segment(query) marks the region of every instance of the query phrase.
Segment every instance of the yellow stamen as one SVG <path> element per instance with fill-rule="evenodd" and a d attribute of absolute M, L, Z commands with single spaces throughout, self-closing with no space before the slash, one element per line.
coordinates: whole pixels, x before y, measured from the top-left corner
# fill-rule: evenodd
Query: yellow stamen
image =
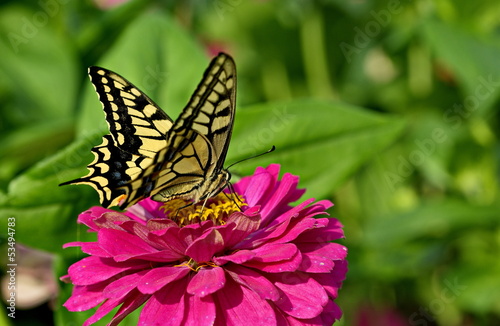
<path fill-rule="evenodd" d="M 235 212 L 240 211 L 240 207 L 247 205 L 242 197 L 235 193 L 227 194 L 221 193 L 216 196 L 206 201 L 206 203 L 200 202 L 196 204 L 192 204 L 188 201 L 180 199 L 174 199 L 164 204 L 161 208 L 168 216 L 180 226 L 211 220 L 217 225 L 223 225 L 228 216 Z"/>
<path fill-rule="evenodd" d="M 209 261 L 210 262 L 200 262 L 198 263 L 191 258 L 190 257 L 189 261 L 182 263 L 183 264 L 174 265 L 174 267 L 178 267 L 185 266 L 192 270 L 194 272 L 198 272 L 202 267 L 206 267 L 208 266 L 212 267 L 216 267 L 218 266 L 214 263 Z"/>

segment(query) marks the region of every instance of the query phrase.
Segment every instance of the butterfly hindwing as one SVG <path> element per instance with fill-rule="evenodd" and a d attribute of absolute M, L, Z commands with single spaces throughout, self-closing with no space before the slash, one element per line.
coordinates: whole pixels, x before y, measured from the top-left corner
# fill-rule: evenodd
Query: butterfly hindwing
<path fill-rule="evenodd" d="M 145 156 L 131 154 L 117 147 L 111 135 L 104 135 L 102 141 L 102 143 L 91 150 L 95 157 L 93 162 L 88 165 L 89 173 L 84 177 L 61 184 L 87 184 L 93 187 L 99 194 L 101 204 L 105 207 L 116 206 L 126 193 L 125 188 L 122 187 L 136 178 L 144 168 L 151 165 L 152 159 Z"/>
<path fill-rule="evenodd" d="M 96 159 L 88 166 L 89 175 L 63 184 L 89 184 L 99 192 L 101 204 L 106 207 L 118 205 L 124 209 L 149 196 L 158 201 L 167 201 L 174 198 L 190 199 L 196 202 L 214 195 L 222 190 L 229 178 L 228 172 L 222 169 L 230 140 L 234 118 L 236 90 L 236 71 L 234 60 L 221 52 L 211 63 L 205 72 L 203 78 L 178 119 L 174 122 L 146 95 L 120 75 L 100 67 L 89 67 L 89 74 L 103 107 L 111 135 L 104 136 L 102 144 L 91 149 Z"/>

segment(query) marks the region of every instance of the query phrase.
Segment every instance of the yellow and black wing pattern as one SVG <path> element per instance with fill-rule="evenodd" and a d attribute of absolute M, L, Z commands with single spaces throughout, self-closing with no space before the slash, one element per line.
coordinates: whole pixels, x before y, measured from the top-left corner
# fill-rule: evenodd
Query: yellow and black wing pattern
<path fill-rule="evenodd" d="M 122 210 L 151 195 L 156 201 L 166 201 L 176 198 L 183 198 L 196 202 L 215 195 L 225 187 L 229 179 L 229 174 L 223 167 L 230 140 L 234 120 L 236 91 L 236 70 L 234 62 L 230 56 L 223 53 L 214 58 L 205 72 L 203 78 L 178 119 L 174 122 L 146 95 L 120 75 L 99 67 L 89 67 L 89 74 L 103 107 L 111 134 L 103 136 L 103 142 L 92 149 L 95 159 L 88 167 L 89 171 L 87 176 L 61 184 L 89 184 L 99 193 L 101 204 L 105 207 L 119 205 Z"/>

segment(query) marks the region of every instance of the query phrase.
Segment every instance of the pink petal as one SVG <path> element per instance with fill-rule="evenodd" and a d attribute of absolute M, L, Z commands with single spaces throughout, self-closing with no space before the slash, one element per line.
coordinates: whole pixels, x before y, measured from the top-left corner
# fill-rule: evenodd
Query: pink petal
<path fill-rule="evenodd" d="M 296 200 L 302 195 L 303 191 L 297 193 L 294 191 L 296 189 L 298 182 L 298 177 L 292 175 L 288 173 L 285 173 L 282 178 L 277 188 L 273 193 L 270 198 L 268 198 L 262 208 L 261 213 L 263 217 L 263 224 L 266 225 L 272 217 L 277 215 L 278 210 L 282 208 L 282 205 L 287 205 L 287 204 Z M 289 198 L 292 196 L 293 198 Z"/>
<path fill-rule="evenodd" d="M 314 202 L 314 201 L 313 197 L 283 212 L 278 216 L 273 219 L 269 224 L 269 227 L 272 227 L 276 225 L 282 224 L 286 221 L 290 221 L 298 217 L 305 208 L 310 204 Z M 278 231 L 278 230 L 273 233 L 272 238 L 277 237 L 281 235 Z"/>
<path fill-rule="evenodd" d="M 106 258 L 110 258 L 113 256 L 106 251 L 97 243 L 93 242 L 94 243 L 85 243 L 81 245 L 81 251 L 89 255 L 94 256 Z"/>
<path fill-rule="evenodd" d="M 331 201 L 324 199 L 325 200 L 320 200 L 316 202 L 312 205 L 305 209 L 304 210 L 304 215 L 310 217 L 315 216 L 319 214 L 323 214 L 330 215 L 325 211 L 329 208 L 333 206 L 333 204 Z"/>
<path fill-rule="evenodd" d="M 335 264 L 334 268 L 331 274 L 340 282 L 344 281 L 347 273 L 348 268 L 348 264 L 347 260 L 342 260 L 344 261 L 336 261 Z"/>
<path fill-rule="evenodd" d="M 83 326 L 91 325 L 99 320 L 106 315 L 112 310 L 116 307 L 124 302 L 139 300 L 143 300 L 143 295 L 136 290 L 132 291 L 134 292 L 129 293 L 125 299 L 119 298 L 121 299 L 109 299 L 103 302 L 103 303 L 91 317 L 84 322 Z M 107 325 L 114 325 L 114 323 L 111 323 Z"/>
<path fill-rule="evenodd" d="M 267 197 L 270 191 L 274 188 L 274 184 L 277 180 L 273 176 L 263 169 L 258 167 L 252 177 L 249 177 L 250 182 L 245 190 L 244 195 L 249 206 L 254 206 L 258 205 L 263 202 L 263 198 Z"/>
<path fill-rule="evenodd" d="M 280 165 L 278 164 L 270 164 L 269 166 L 265 168 L 265 171 L 268 173 L 276 180 L 278 179 L 280 170 Z"/>
<path fill-rule="evenodd" d="M 301 252 L 313 254 L 317 256 L 321 256 L 327 258 L 331 260 L 344 260 L 347 255 L 347 248 L 337 243 L 333 243 L 305 243 L 297 244 L 297 246 Z"/>
<path fill-rule="evenodd" d="M 142 260 L 154 262 L 173 262 L 181 260 L 184 256 L 173 252 L 169 250 L 162 250 L 164 251 L 160 251 L 151 253 L 146 253 L 137 255 L 133 255 L 129 257 L 125 255 L 117 255 L 115 259 L 117 260 L 120 259 L 129 259 L 129 258 Z"/>
<path fill-rule="evenodd" d="M 162 290 L 154 293 L 143 308 L 137 325 L 146 326 L 159 325 L 167 323 L 171 325 L 182 325 L 185 314 L 185 291 L 187 283 L 187 277 L 176 282 L 167 284 Z"/>
<path fill-rule="evenodd" d="M 318 316 L 322 311 L 328 300 L 328 296 L 323 287 L 305 273 L 295 272 L 297 273 L 283 273 L 274 275 L 272 274 L 269 275 L 270 281 L 274 281 L 275 286 L 281 290 L 280 299 L 274 303 L 282 310 L 291 316 L 302 319 L 309 319 Z"/>
<path fill-rule="evenodd" d="M 164 230 L 173 227 L 179 229 L 179 226 L 173 221 L 169 219 L 161 218 L 156 218 L 154 219 L 148 220 L 147 224 L 146 225 L 147 227 L 151 232 Z"/>
<path fill-rule="evenodd" d="M 213 260 L 217 265 L 221 266 L 229 262 L 232 262 L 236 264 L 242 264 L 254 258 L 256 255 L 255 253 L 249 250 L 239 250 L 231 254 L 224 256 L 214 257 Z"/>
<path fill-rule="evenodd" d="M 82 242 L 77 241 L 73 242 L 70 242 L 63 245 L 62 248 L 65 249 L 71 247 L 76 247 L 80 246 L 85 243 L 88 243 L 86 242 Z M 94 243 L 93 241 L 92 243 Z"/>
<path fill-rule="evenodd" d="M 256 260 L 257 256 L 254 260 L 246 262 L 242 265 L 249 267 L 252 267 L 265 272 L 272 273 L 276 273 L 289 272 L 296 271 L 300 265 L 302 260 L 302 256 L 300 251 L 296 250 L 291 256 L 286 259 L 272 262 L 264 262 Z"/>
<path fill-rule="evenodd" d="M 136 204 L 128 208 L 124 214 L 137 221 L 147 221 L 151 219 L 158 218 L 165 218 L 165 214 L 159 209 L 164 203 L 154 201 L 148 198 L 142 200 Z"/>
<path fill-rule="evenodd" d="M 295 322 L 298 320 L 286 314 L 275 305 L 272 305 L 272 307 L 277 319 L 277 325 L 282 326 L 303 326 L 299 324 L 294 324 L 294 320 Z M 303 325 L 308 326 L 308 325 L 304 323 Z"/>
<path fill-rule="evenodd" d="M 297 252 L 297 248 L 294 244 L 290 243 L 284 244 L 267 244 L 252 250 L 256 255 L 253 261 L 264 262 L 274 262 L 279 261 L 288 260 Z"/>
<path fill-rule="evenodd" d="M 227 248 L 231 248 L 239 243 L 249 235 L 259 229 L 261 217 L 259 213 L 259 207 L 253 207 L 248 209 L 243 213 L 236 212 L 231 215 L 226 222 L 226 225 L 235 225 L 229 232 L 222 233 L 223 235 L 225 246 Z"/>
<path fill-rule="evenodd" d="M 149 239 L 155 239 L 155 235 L 150 235 L 151 237 L 145 241 L 134 234 L 130 234 L 124 231 L 109 229 L 101 229 L 98 234 L 99 242 L 105 250 L 111 254 L 114 258 L 114 260 L 119 262 L 131 259 L 137 259 L 161 262 L 170 262 L 179 260 L 184 257 L 184 254 L 180 254 L 176 251 L 171 250 L 170 247 L 160 251 L 152 246 L 153 242 Z M 162 246 L 161 240 L 155 244 L 157 248 Z M 138 225 L 135 221 L 134 225 Z M 139 229 L 143 227 L 140 225 Z"/>
<path fill-rule="evenodd" d="M 98 233 L 98 241 L 101 247 L 112 255 L 114 256 L 115 261 L 123 261 L 134 257 L 134 256 L 146 253 L 153 253 L 158 251 L 147 244 L 135 235 L 130 234 L 124 231 L 112 229 L 101 229 Z"/>
<path fill-rule="evenodd" d="M 265 277 L 260 273 L 248 268 L 234 264 L 231 264 L 225 268 L 226 272 L 233 278 L 233 280 L 242 285 L 247 287 L 257 293 L 263 299 L 268 299 L 274 301 L 278 300 L 279 296 L 279 293 L 276 287 Z"/>
<path fill-rule="evenodd" d="M 308 230 L 313 228 L 316 224 L 315 218 L 298 218 L 288 223 L 283 223 L 276 228 L 267 238 L 272 240 L 268 241 L 271 243 L 287 243 L 293 241 L 302 233 Z"/>
<path fill-rule="evenodd" d="M 303 258 L 295 245 L 291 243 L 287 244 L 271 244 L 262 246 L 251 251 L 256 255 L 253 259 L 242 264 L 248 267 L 252 267 L 270 273 L 278 273 L 292 271 L 296 271 Z"/>
<path fill-rule="evenodd" d="M 108 258 L 103 258 L 90 256 L 83 259 L 70 266 L 68 270 L 72 283 L 76 285 L 88 285 L 104 281 L 120 273 L 133 270 L 146 268 L 150 266 L 150 262 L 134 262 L 118 263 Z"/>
<path fill-rule="evenodd" d="M 286 234 L 286 232 L 293 216 L 297 216 L 302 209 L 313 201 L 313 199 L 304 202 L 289 210 L 271 222 L 268 226 L 257 231 L 252 236 L 233 247 L 237 249 L 249 248 L 253 248 L 265 242 L 268 242 L 273 239 L 278 238 L 284 234 Z"/>
<path fill-rule="evenodd" d="M 304 253 L 302 251 L 302 261 L 297 270 L 312 273 L 327 273 L 332 270 L 334 266 L 334 262 L 330 259 L 319 255 Z"/>
<path fill-rule="evenodd" d="M 315 243 L 322 242 L 328 242 L 339 239 L 344 238 L 344 233 L 342 229 L 342 226 L 338 220 L 334 218 L 320 218 L 322 219 L 317 219 L 318 223 L 318 227 L 314 229 L 309 230 L 300 235 L 297 239 L 298 242 L 311 242 Z"/>
<path fill-rule="evenodd" d="M 122 213 L 120 213 L 115 211 L 111 211 L 103 214 L 99 217 L 95 219 L 94 218 L 94 223 L 100 228 L 112 229 L 116 229 L 121 230 L 120 224 L 124 222 L 130 221 L 130 218 Z"/>
<path fill-rule="evenodd" d="M 134 311 L 150 298 L 150 295 L 139 295 L 133 297 L 131 296 L 125 300 L 118 310 L 116 314 L 113 316 L 112 321 L 107 325 L 111 326 L 115 326 L 119 324 L 125 317 Z"/>
<path fill-rule="evenodd" d="M 207 268 L 203 267 L 193 276 L 189 282 L 187 289 L 187 293 L 200 297 L 204 297 L 215 292 L 224 287 L 225 283 L 225 275 L 224 271 L 221 267 Z"/>
<path fill-rule="evenodd" d="M 143 270 L 136 273 L 126 275 L 112 282 L 107 285 L 103 292 L 103 296 L 106 298 L 115 299 L 122 299 L 133 290 L 136 288 L 143 275 L 147 274 L 147 271 Z"/>
<path fill-rule="evenodd" d="M 292 326 L 305 326 L 303 325 L 310 326 L 316 326 L 333 325 L 331 324 L 323 324 L 323 322 L 320 316 L 315 317 L 310 319 L 298 319 L 294 317 L 287 315 L 286 316 L 287 325 Z"/>
<path fill-rule="evenodd" d="M 94 224 L 94 220 L 99 217 L 103 214 L 107 212 L 112 212 L 112 210 L 108 209 L 98 206 L 93 206 L 88 210 L 84 212 L 79 215 L 77 220 L 78 222 L 79 223 L 87 225 L 90 229 L 94 231 L 98 231 L 101 227 L 101 226 Z"/>
<path fill-rule="evenodd" d="M 103 290 L 106 285 L 105 283 L 101 283 L 84 286 L 74 286 L 73 291 L 71 297 L 62 305 L 70 311 L 84 311 L 97 306 L 99 304 L 105 299 L 103 295 Z"/>
<path fill-rule="evenodd" d="M 320 316 L 322 321 L 322 325 L 333 325 L 334 321 L 340 319 L 342 315 L 342 312 L 338 305 L 331 300 L 329 300 L 327 304 L 324 308 L 323 312 Z"/>
<path fill-rule="evenodd" d="M 203 234 L 204 230 L 200 228 L 199 224 L 190 224 L 179 229 L 178 235 L 180 239 L 182 239 L 186 244 L 188 246 L 190 245 Z"/>
<path fill-rule="evenodd" d="M 86 326 L 94 324 L 107 314 L 112 311 L 115 307 L 119 305 L 119 302 L 117 302 L 113 300 L 107 300 L 100 306 L 99 307 L 94 314 L 83 323 L 82 326 Z"/>
<path fill-rule="evenodd" d="M 134 221 L 127 221 L 122 223 L 121 222 L 120 226 L 123 230 L 127 231 L 127 233 L 135 235 L 138 238 L 150 246 L 156 249 L 163 249 L 158 244 L 150 240 L 148 236 L 150 232 L 150 229 L 145 225 L 138 223 Z"/>
<path fill-rule="evenodd" d="M 197 262 L 206 262 L 212 260 L 214 254 L 224 249 L 224 240 L 220 232 L 216 229 L 211 229 L 210 231 L 204 234 L 197 239 L 193 241 L 191 245 L 186 249 L 186 255 L 192 258 Z"/>
<path fill-rule="evenodd" d="M 73 247 L 80 246 L 81 251 L 85 253 L 93 256 L 109 258 L 113 256 L 101 248 L 99 244 L 95 242 L 71 242 L 64 245 L 63 244 L 63 248 Z"/>
<path fill-rule="evenodd" d="M 166 249 L 176 253 L 180 256 L 184 256 L 187 245 L 185 241 L 181 238 L 179 234 L 181 229 L 178 227 L 172 227 L 161 231 L 154 231 L 149 234 L 148 237 L 151 241 L 155 243 L 159 246 Z"/>
<path fill-rule="evenodd" d="M 345 278 L 347 271 L 347 261 L 339 261 L 335 262 L 335 265 L 332 272 L 328 273 L 323 273 L 313 274 L 309 275 L 316 280 L 327 292 L 329 296 L 333 299 L 337 297 L 338 290 L 341 286 L 342 282 Z"/>
<path fill-rule="evenodd" d="M 208 295 L 203 297 L 193 296 L 188 296 L 187 304 L 188 306 L 187 311 L 187 315 L 185 319 L 182 324 L 184 326 L 192 326 L 209 325 L 213 325 L 215 321 L 216 317 L 216 308 L 211 295 Z"/>
<path fill-rule="evenodd" d="M 150 294 L 154 293 L 158 291 L 163 287 L 177 280 L 181 279 L 188 274 L 191 270 L 187 267 L 183 266 L 181 267 L 158 267 L 151 270 L 141 278 L 140 283 L 138 286 L 139 291 L 145 294 Z"/>
<path fill-rule="evenodd" d="M 227 279 L 226 286 L 222 289 L 213 294 L 215 304 L 220 308 L 221 313 L 224 313 L 225 325 L 260 325 L 271 326 L 277 324 L 276 317 L 273 310 L 267 301 L 259 297 L 259 295 L 243 286 L 239 285 L 230 279 Z"/>
<path fill-rule="evenodd" d="M 340 308 L 332 301 L 328 301 L 322 312 L 319 316 L 309 319 L 297 319 L 291 316 L 285 315 L 286 321 L 286 325 L 293 326 L 298 326 L 309 325 L 314 326 L 333 325 L 336 320 L 339 320 L 342 315 Z M 279 315 L 280 311 L 277 312 Z"/>

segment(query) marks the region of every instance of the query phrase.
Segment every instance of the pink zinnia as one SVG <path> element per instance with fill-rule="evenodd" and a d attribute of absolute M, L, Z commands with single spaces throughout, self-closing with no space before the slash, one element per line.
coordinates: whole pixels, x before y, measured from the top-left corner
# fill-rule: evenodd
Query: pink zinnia
<path fill-rule="evenodd" d="M 88 243 L 80 242 L 68 243 L 65 247 L 78 246 L 90 256 L 72 265 L 64 278 L 75 285 L 72 295 L 63 306 L 72 311 L 83 311 L 100 305 L 94 315 L 83 324 L 93 324 L 116 307 L 120 306 L 109 325 L 117 325 L 126 315 L 143 305 L 138 325 L 331 325 L 342 316 L 341 311 L 334 301 L 347 271 L 346 248 L 340 244 L 329 242 L 343 237 L 342 225 L 334 218 L 314 218 L 318 215 L 326 215 L 325 210 L 333 205 L 325 200 L 314 203 L 312 198 L 292 208 L 289 204 L 298 200 L 305 191 L 297 189 L 298 177 L 287 173 L 278 181 L 279 165 L 271 165 L 267 168 L 258 168 L 253 176 L 246 177 L 234 184 L 235 194 L 222 194 L 208 201 L 203 208 L 201 203 L 178 210 L 186 202 L 174 200 L 165 204 L 146 199 L 133 206 L 125 214 L 94 206 L 80 215 L 78 221 L 97 233 L 97 241 Z"/>

